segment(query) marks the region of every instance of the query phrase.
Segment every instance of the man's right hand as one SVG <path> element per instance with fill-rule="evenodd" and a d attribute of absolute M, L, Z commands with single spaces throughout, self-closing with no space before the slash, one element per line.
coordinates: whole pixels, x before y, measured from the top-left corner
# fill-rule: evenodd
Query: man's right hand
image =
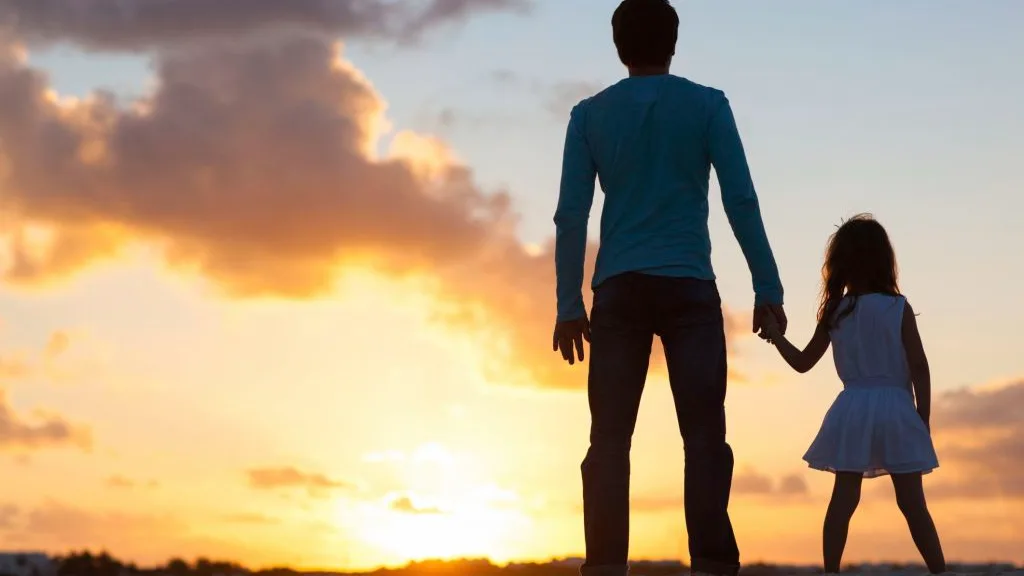
<path fill-rule="evenodd" d="M 778 330 L 783 336 L 786 333 L 788 322 L 783 306 L 779 305 L 764 305 L 755 307 L 753 313 L 753 333 L 761 333 L 772 320 L 768 316 L 773 316 L 778 326 Z"/>
<path fill-rule="evenodd" d="M 553 350 L 561 353 L 563 359 L 571 365 L 575 364 L 576 357 L 581 363 L 584 359 L 584 340 L 590 342 L 590 324 L 588 318 L 585 316 L 581 318 L 556 323 L 553 335 Z"/>

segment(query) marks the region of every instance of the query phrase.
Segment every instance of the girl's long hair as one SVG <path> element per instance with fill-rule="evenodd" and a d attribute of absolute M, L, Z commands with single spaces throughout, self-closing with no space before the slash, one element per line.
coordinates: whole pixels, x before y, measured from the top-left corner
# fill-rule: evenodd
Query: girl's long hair
<path fill-rule="evenodd" d="M 817 319 L 831 329 L 852 312 L 860 295 L 871 293 L 880 293 L 895 296 L 900 294 L 898 283 L 898 271 L 894 251 L 885 229 L 869 214 L 859 214 L 843 223 L 829 239 L 822 269 L 822 282 Z M 842 300 L 848 296 L 853 300 L 837 314 Z"/>

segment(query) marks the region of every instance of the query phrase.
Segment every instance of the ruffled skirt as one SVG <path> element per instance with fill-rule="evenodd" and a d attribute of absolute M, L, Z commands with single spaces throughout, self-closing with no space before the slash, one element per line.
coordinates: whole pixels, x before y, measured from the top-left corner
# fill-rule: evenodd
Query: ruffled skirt
<path fill-rule="evenodd" d="M 841 392 L 827 413 L 817 435 L 803 458 L 811 468 L 832 472 L 851 472 L 860 473 L 869 478 L 887 474 L 928 473 L 939 466 L 929 431 L 916 411 L 911 393 L 904 388 L 893 386 L 851 386 Z"/>

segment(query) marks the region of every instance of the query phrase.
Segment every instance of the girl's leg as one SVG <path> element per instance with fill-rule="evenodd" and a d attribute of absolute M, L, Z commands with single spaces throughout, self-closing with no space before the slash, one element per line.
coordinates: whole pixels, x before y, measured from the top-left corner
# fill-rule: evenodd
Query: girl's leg
<path fill-rule="evenodd" d="M 841 560 L 846 543 L 851 519 L 859 503 L 863 476 L 859 473 L 837 472 L 833 491 L 824 522 L 823 537 L 824 568 L 826 573 L 836 573 L 840 571 Z"/>
<path fill-rule="evenodd" d="M 918 473 L 892 475 L 897 502 L 908 523 L 912 537 L 931 573 L 936 574 L 947 571 L 943 553 L 937 531 L 927 507 L 922 484 L 922 475 Z"/>

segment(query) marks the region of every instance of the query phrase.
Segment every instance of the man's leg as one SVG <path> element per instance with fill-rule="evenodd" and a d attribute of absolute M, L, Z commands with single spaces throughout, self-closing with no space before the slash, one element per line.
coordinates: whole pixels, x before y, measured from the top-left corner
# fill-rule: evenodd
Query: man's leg
<path fill-rule="evenodd" d="M 600 286 L 595 293 L 591 327 L 590 365 L 588 391 L 591 419 L 590 447 L 582 464 L 586 558 L 582 571 L 584 576 L 624 576 L 628 569 L 630 445 L 649 362 L 653 333 L 645 321 L 647 301 L 639 291 L 642 287 L 634 274 L 611 278 Z"/>
<path fill-rule="evenodd" d="M 724 400 L 726 395 L 727 365 L 724 326 L 720 298 L 714 282 L 691 279 L 663 279 L 661 292 L 657 300 L 659 325 L 658 332 L 663 340 L 677 415 L 685 449 L 684 502 L 692 570 L 697 573 L 734 576 L 739 571 L 739 553 L 728 513 L 728 506 L 733 469 L 733 454 L 726 440 Z"/>

